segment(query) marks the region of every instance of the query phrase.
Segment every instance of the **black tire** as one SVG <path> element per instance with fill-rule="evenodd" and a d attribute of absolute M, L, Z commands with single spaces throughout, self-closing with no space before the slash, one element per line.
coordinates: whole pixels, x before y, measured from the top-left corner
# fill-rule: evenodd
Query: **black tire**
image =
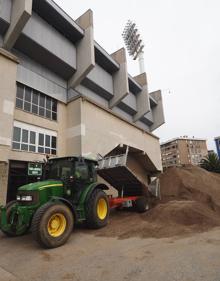
<path fill-rule="evenodd" d="M 96 229 L 101 228 L 107 225 L 109 216 L 109 203 L 108 198 L 105 192 L 99 189 L 95 189 L 90 196 L 86 204 L 86 222 L 88 227 L 94 229 Z M 100 199 L 103 199 L 104 201 L 101 202 L 105 203 L 103 202 L 105 201 L 106 206 L 106 213 L 104 217 L 102 219 L 98 214 L 98 204 L 100 201 Z"/>
<path fill-rule="evenodd" d="M 45 248 L 55 248 L 60 246 L 66 243 L 72 232 L 74 224 L 74 216 L 71 210 L 65 205 L 60 203 L 49 202 L 39 208 L 34 215 L 32 220 L 32 224 L 31 228 L 33 237 L 39 244 Z M 53 216 L 59 216 L 61 220 L 65 220 L 60 223 L 64 225 L 59 226 L 61 229 L 59 235 L 59 228 L 57 229 L 58 233 L 52 233 L 52 230 L 49 230 L 49 225 L 51 220 Z"/>
<path fill-rule="evenodd" d="M 29 228 L 24 229 L 24 231 L 22 233 L 18 234 L 16 234 L 16 230 L 12 225 L 11 228 L 7 231 L 6 231 L 2 229 L 1 230 L 5 235 L 9 237 L 13 237 L 20 236 L 26 233 L 28 229 Z M 10 216 L 11 208 L 18 202 L 15 200 L 8 202 L 5 207 L 6 207 L 6 212 L 7 220 L 9 220 Z"/>
<path fill-rule="evenodd" d="M 148 209 L 149 211 L 149 201 L 147 196 L 142 196 L 138 198 L 135 202 L 135 208 L 137 212 L 142 213 L 147 211 Z"/>

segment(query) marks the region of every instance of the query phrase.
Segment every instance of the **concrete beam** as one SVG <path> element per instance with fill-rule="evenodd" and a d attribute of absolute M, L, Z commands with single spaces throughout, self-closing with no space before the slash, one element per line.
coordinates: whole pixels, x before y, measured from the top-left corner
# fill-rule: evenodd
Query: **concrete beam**
<path fill-rule="evenodd" d="M 119 104 L 122 99 L 126 97 L 129 93 L 129 89 L 128 76 L 127 67 L 126 52 L 124 48 L 122 48 L 120 49 L 111 55 L 114 60 L 118 63 L 120 67 L 118 71 L 113 74 L 113 88 L 114 94 L 113 98 L 109 101 L 109 108 L 111 109 L 118 104 Z"/>
<path fill-rule="evenodd" d="M 80 27 L 84 29 L 84 36 L 76 45 L 76 52 L 77 70 L 70 80 L 68 82 L 68 88 L 74 88 L 79 85 L 82 81 L 94 67 L 95 65 L 94 39 L 93 28 L 93 11 L 89 10 L 81 16 L 76 20 L 76 22 Z"/>
<path fill-rule="evenodd" d="M 3 47 L 9 50 L 13 48 L 14 45 L 21 33 L 25 25 L 31 16 L 32 12 L 32 0 L 14 0 L 13 2 L 11 14 L 11 22 L 8 30 L 4 38 Z"/>
<path fill-rule="evenodd" d="M 137 107 L 137 112 L 133 117 L 133 121 L 135 122 L 139 120 L 152 109 L 150 107 L 150 102 L 149 98 L 148 89 L 147 77 L 146 73 L 143 73 L 135 77 L 134 78 L 135 81 L 142 86 L 142 90 L 136 95 Z"/>
<path fill-rule="evenodd" d="M 149 95 L 153 97 L 154 101 L 155 99 L 157 103 L 157 106 L 152 109 L 152 114 L 154 123 L 150 127 L 151 132 L 159 127 L 163 124 L 165 123 L 165 121 L 163 107 L 162 97 L 161 90 L 160 90 L 153 92 L 149 94 Z"/>

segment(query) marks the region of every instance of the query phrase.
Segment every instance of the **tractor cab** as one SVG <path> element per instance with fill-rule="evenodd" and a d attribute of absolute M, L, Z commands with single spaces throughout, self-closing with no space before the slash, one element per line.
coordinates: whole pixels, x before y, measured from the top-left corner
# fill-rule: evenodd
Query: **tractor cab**
<path fill-rule="evenodd" d="M 81 157 L 65 157 L 61 158 L 52 158 L 46 163 L 45 168 L 44 179 L 49 181 L 54 180 L 58 180 L 63 183 L 64 191 L 64 197 L 70 200 L 75 204 L 79 201 L 81 194 L 85 187 L 85 186 L 93 183 L 97 181 L 97 177 L 96 170 L 97 162 L 93 160 Z"/>
<path fill-rule="evenodd" d="M 76 183 L 80 183 L 80 182 L 84 184 L 87 183 L 96 182 L 97 178 L 96 171 L 97 162 L 94 160 L 88 159 L 81 157 L 64 157 L 60 158 L 53 158 L 49 160 L 48 161 L 45 165 L 44 174 L 44 179 L 49 180 L 62 180 L 65 184 Z"/>

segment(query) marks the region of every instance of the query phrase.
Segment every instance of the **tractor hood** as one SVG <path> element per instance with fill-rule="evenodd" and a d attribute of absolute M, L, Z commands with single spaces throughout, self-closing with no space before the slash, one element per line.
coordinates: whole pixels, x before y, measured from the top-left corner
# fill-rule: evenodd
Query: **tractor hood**
<path fill-rule="evenodd" d="M 54 180 L 45 180 L 47 181 L 42 181 L 36 182 L 21 186 L 18 190 L 21 191 L 31 191 L 40 190 L 55 186 L 58 187 L 62 187 L 63 185 L 62 181 Z"/>

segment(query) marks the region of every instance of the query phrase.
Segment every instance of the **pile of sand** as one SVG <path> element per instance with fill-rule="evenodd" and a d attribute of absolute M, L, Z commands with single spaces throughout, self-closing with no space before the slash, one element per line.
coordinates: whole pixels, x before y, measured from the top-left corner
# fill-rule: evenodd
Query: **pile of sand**
<path fill-rule="evenodd" d="M 172 168 L 168 170 L 160 176 L 161 184 L 161 201 L 153 208 L 149 211 L 143 214 L 138 214 L 131 211 L 113 211 L 110 218 L 110 222 L 108 226 L 96 232 L 97 235 L 104 236 L 114 236 L 122 239 L 125 238 L 138 236 L 141 237 L 154 237 L 158 238 L 192 234 L 192 233 L 206 231 L 213 227 L 220 226 L 220 175 L 211 173 L 197 167 L 190 166 L 185 168 Z"/>
<path fill-rule="evenodd" d="M 216 206 L 220 207 L 220 174 L 211 173 L 201 168 L 193 166 L 189 166 L 184 168 L 172 168 L 168 169 L 165 173 L 161 175 L 160 179 L 161 185 L 161 197 L 163 202 L 173 200 L 193 200 L 204 203 L 207 206 L 215 208 Z"/>

